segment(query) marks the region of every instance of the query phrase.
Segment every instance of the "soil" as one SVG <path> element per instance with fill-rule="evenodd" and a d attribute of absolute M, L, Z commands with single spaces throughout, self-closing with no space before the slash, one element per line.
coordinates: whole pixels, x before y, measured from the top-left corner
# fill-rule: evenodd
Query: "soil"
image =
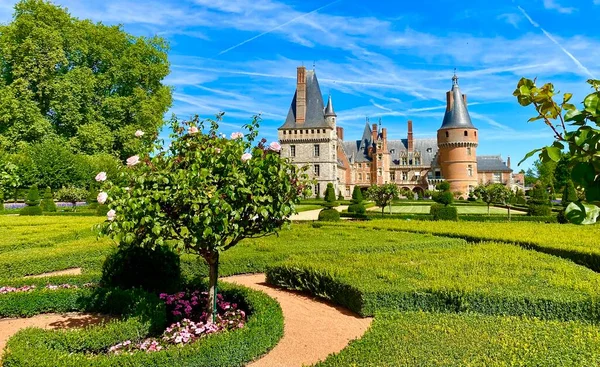
<path fill-rule="evenodd" d="M 67 275 L 80 275 L 82 271 L 81 268 L 71 268 L 69 269 L 68 269 L 39 274 L 26 276 L 23 278 L 40 278 L 56 276 Z"/>
<path fill-rule="evenodd" d="M 29 327 L 37 327 L 47 329 L 79 328 L 100 323 L 110 319 L 106 316 L 92 314 L 70 313 L 62 314 L 43 314 L 28 318 L 10 318 L 0 319 L 0 354 L 2 354 L 6 344 L 7 340 L 21 329 Z"/>
<path fill-rule="evenodd" d="M 277 367 L 284 366 L 289 367 L 311 365 L 325 359 L 329 354 L 339 352 L 348 345 L 349 341 L 361 337 L 370 326 L 373 318 L 364 318 L 346 309 L 304 294 L 297 292 L 285 290 L 265 284 L 265 274 L 254 274 L 228 277 L 221 279 L 224 281 L 239 284 L 265 293 L 274 298 L 280 303 L 284 318 L 284 336 L 272 350 L 262 357 L 248 365 L 254 367 Z"/>

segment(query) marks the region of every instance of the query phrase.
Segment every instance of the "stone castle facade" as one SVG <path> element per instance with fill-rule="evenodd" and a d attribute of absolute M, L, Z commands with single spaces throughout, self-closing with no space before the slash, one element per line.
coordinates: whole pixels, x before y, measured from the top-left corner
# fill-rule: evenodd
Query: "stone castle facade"
<path fill-rule="evenodd" d="M 282 147 L 281 154 L 301 166 L 309 165 L 309 174 L 315 182 L 313 193 L 322 195 L 328 183 L 333 183 L 337 193 L 341 192 L 343 196 L 350 197 L 355 186 L 366 187 L 375 184 L 395 183 L 400 188 L 409 189 L 416 193 L 435 188 L 436 184 L 445 180 L 450 183 L 452 191 L 465 198 L 477 185 L 492 182 L 502 183 L 512 188 L 516 184 L 510 168 L 510 157 L 505 163 L 500 156 L 477 156 L 478 130 L 472 123 L 467 108 L 467 98 L 460 91 L 456 74 L 452 79 L 452 88 L 446 94 L 447 106 L 444 118 L 435 138 L 417 139 L 413 138 L 413 122 L 408 120 L 406 139 L 388 140 L 387 129 L 367 121 L 361 139 L 348 141 L 344 140 L 344 129 L 337 125 L 337 116 L 334 110 L 331 95 L 325 105 L 315 72 L 304 67 L 297 67 L 297 87 L 285 122 L 278 130 L 278 136 Z"/>

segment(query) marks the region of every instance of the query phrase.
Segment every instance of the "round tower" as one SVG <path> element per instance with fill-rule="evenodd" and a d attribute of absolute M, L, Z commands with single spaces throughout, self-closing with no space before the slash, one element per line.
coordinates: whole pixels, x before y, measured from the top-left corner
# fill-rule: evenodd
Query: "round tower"
<path fill-rule="evenodd" d="M 327 123 L 327 124 L 335 130 L 336 126 L 336 118 L 337 116 L 333 108 L 331 95 L 329 95 L 327 105 L 324 110 L 324 116 Z"/>
<path fill-rule="evenodd" d="M 477 186 L 478 181 L 476 151 L 478 144 L 477 130 L 472 123 L 467 108 L 467 96 L 461 93 L 458 84 L 458 78 L 455 73 L 452 79 L 453 84 L 451 90 L 447 92 L 447 106 L 443 122 L 437 133 L 438 155 L 438 162 L 441 168 L 443 178 L 450 183 L 450 191 L 462 193 L 463 197 Z"/>

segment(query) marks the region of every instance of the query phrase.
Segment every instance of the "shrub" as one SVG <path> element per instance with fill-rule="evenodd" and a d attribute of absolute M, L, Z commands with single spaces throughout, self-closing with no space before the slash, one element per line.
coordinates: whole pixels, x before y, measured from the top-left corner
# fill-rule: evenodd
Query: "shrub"
<path fill-rule="evenodd" d="M 74 209 L 77 203 L 85 200 L 88 194 L 87 190 L 74 187 L 64 187 L 57 191 L 56 196 L 58 201 L 71 203 Z"/>
<path fill-rule="evenodd" d="M 109 210 L 109 206 L 106 204 L 98 204 L 96 210 L 96 215 L 105 217 L 110 209 Z"/>
<path fill-rule="evenodd" d="M 86 198 L 86 203 L 88 204 L 88 208 L 91 209 L 97 209 L 98 205 L 97 197 L 99 192 L 95 184 L 91 184 L 89 188 L 87 197 Z"/>
<path fill-rule="evenodd" d="M 458 212 L 456 207 L 452 206 L 447 206 L 439 204 L 433 204 L 430 208 L 430 213 L 434 220 L 447 220 L 458 221 Z"/>
<path fill-rule="evenodd" d="M 324 206 L 327 208 L 331 208 L 337 206 L 335 193 L 334 188 L 332 183 L 328 183 L 327 186 L 324 197 L 325 202 Z"/>
<path fill-rule="evenodd" d="M 174 292 L 181 283 L 180 260 L 179 255 L 175 253 L 167 246 L 158 246 L 154 249 L 134 246 L 120 246 L 116 251 L 109 255 L 107 257 L 102 268 L 102 275 L 101 282 L 104 286 L 117 287 L 126 289 L 139 287 L 147 291 L 156 292 Z"/>
<path fill-rule="evenodd" d="M 538 181 L 534 186 L 531 193 L 531 197 L 529 203 L 528 215 L 537 216 L 546 216 L 550 215 L 551 211 L 550 205 L 549 196 L 545 187 Z"/>
<path fill-rule="evenodd" d="M 359 186 L 354 186 L 353 192 L 352 195 L 352 203 L 357 204 L 361 204 L 364 199 L 362 193 L 362 191 Z"/>
<path fill-rule="evenodd" d="M 339 221 L 340 219 L 340 213 L 335 209 L 331 208 L 327 208 L 322 210 L 319 212 L 318 220 L 321 221 Z"/>
<path fill-rule="evenodd" d="M 353 204 L 349 205 L 347 211 L 350 213 L 364 214 L 366 211 L 366 210 L 365 206 L 361 203 L 356 203 L 358 204 Z"/>
<path fill-rule="evenodd" d="M 344 200 L 344 196 L 342 194 L 341 189 L 338 194 L 338 201 L 342 201 Z"/>
<path fill-rule="evenodd" d="M 44 197 L 42 201 L 41 202 L 41 208 L 43 212 L 56 212 L 57 208 L 55 202 L 54 202 L 52 193 L 50 187 L 47 187 L 44 193 Z"/>
<path fill-rule="evenodd" d="M 32 185 L 27 195 L 25 203 L 26 203 L 26 206 L 20 210 L 19 215 L 42 215 L 42 209 L 40 206 L 40 200 L 39 193 L 37 185 Z"/>

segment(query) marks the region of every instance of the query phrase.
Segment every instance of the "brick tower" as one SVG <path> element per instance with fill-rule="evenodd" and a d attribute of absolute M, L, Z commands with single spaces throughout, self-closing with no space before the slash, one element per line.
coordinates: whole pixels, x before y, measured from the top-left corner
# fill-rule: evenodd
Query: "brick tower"
<path fill-rule="evenodd" d="M 443 122 L 437 133 L 437 143 L 439 151 L 438 160 L 443 178 L 449 182 L 452 192 L 460 192 L 463 196 L 472 190 L 477 184 L 477 168 L 476 149 L 478 145 L 477 129 L 472 124 L 467 108 L 467 95 L 461 94 L 458 83 L 458 78 L 455 73 L 452 79 L 453 84 L 451 90 L 447 92 L 447 106 Z"/>

